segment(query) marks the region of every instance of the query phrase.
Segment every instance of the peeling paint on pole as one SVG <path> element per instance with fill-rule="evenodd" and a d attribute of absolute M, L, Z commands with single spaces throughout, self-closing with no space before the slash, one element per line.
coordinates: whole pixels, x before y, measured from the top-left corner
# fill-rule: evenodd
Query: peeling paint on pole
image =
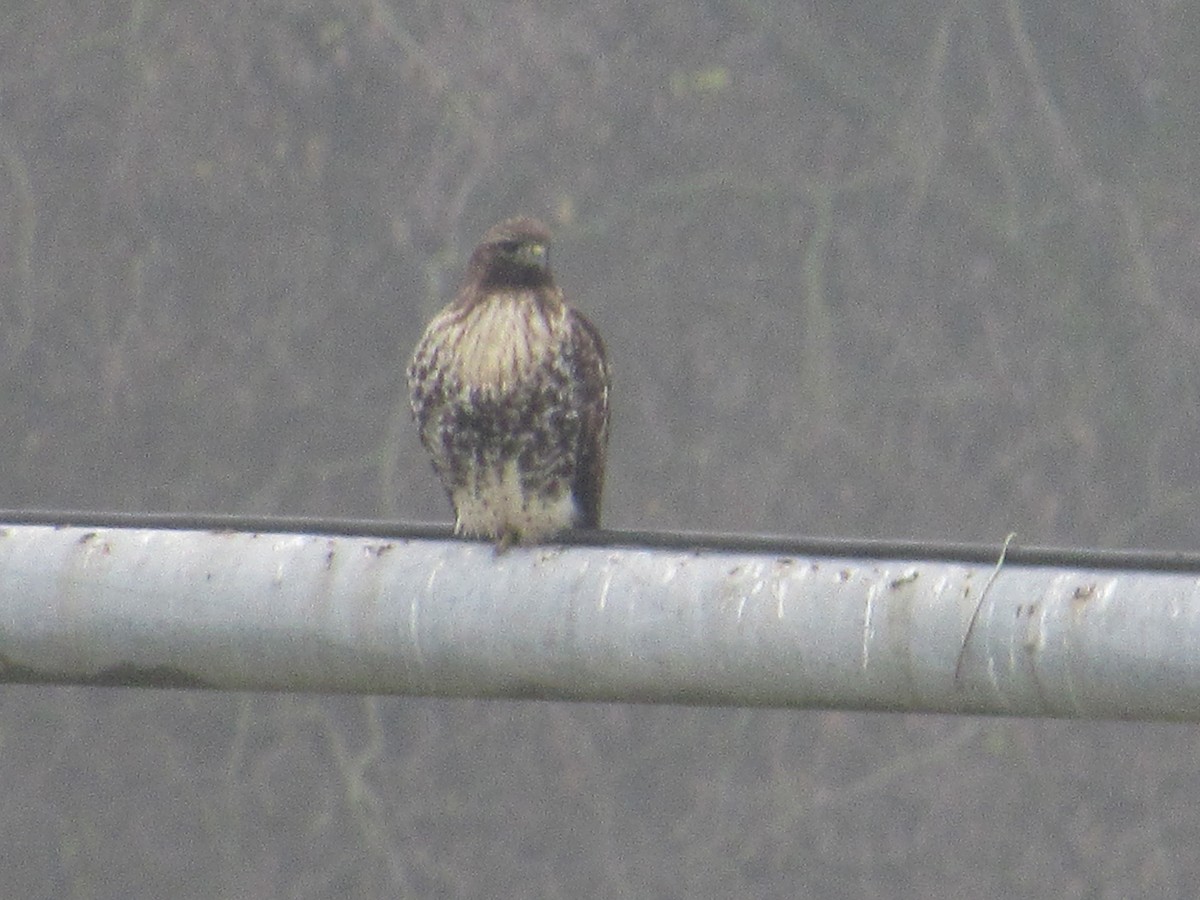
<path fill-rule="evenodd" d="M 1195 572 L 1069 568 L 1006 562 L 1000 571 L 984 563 L 603 546 L 517 548 L 497 557 L 490 546 L 466 541 L 199 530 L 17 525 L 0 528 L 0 680 L 22 682 L 556 699 L 1190 720 L 1200 719 L 1200 580 Z"/>

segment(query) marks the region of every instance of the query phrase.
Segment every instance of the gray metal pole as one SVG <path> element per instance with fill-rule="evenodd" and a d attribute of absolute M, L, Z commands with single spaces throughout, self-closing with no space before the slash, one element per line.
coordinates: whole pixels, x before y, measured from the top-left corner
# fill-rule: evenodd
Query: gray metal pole
<path fill-rule="evenodd" d="M 497 557 L 489 545 L 447 540 L 137 528 L 0 525 L 0 681 L 651 702 L 1186 720 L 1200 720 L 1200 579 L 1195 572 L 1065 568 L 1029 564 L 900 560 L 599 546 L 517 548 Z"/>

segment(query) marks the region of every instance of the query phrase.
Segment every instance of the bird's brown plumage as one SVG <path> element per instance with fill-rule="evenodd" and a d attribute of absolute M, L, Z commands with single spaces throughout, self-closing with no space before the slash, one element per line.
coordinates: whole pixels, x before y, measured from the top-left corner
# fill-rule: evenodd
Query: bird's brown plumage
<path fill-rule="evenodd" d="M 495 540 L 500 550 L 514 543 L 537 543 L 571 527 L 595 528 L 599 525 L 609 418 L 609 376 L 603 344 L 591 322 L 566 304 L 549 268 L 549 232 L 539 221 L 523 217 L 506 220 L 490 229 L 472 254 L 465 279 L 455 299 L 431 321 L 417 347 L 408 373 L 413 411 L 421 437 L 455 509 L 457 532 Z"/>

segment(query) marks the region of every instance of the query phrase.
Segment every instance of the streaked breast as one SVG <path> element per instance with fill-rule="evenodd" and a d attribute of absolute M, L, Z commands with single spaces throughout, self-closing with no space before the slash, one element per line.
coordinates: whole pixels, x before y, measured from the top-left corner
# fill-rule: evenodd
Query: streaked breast
<path fill-rule="evenodd" d="M 497 294 L 464 311 L 456 311 L 443 326 L 438 355 L 447 375 L 461 384 L 486 390 L 503 391 L 525 379 L 552 354 L 558 351 L 564 324 L 565 310 L 542 310 L 534 300 L 519 294 Z"/>

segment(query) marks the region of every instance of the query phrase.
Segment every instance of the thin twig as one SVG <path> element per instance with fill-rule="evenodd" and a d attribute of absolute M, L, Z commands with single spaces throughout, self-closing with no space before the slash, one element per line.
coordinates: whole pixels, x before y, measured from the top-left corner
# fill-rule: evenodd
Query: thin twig
<path fill-rule="evenodd" d="M 967 648 L 976 626 L 985 598 L 999 574 L 1005 560 L 1008 548 L 1016 536 L 1016 532 L 1010 532 L 1005 538 L 1000 553 L 993 570 L 984 586 L 971 617 L 958 654 L 954 674 L 954 681 L 957 686 L 960 682 L 961 671 L 965 660 Z"/>

